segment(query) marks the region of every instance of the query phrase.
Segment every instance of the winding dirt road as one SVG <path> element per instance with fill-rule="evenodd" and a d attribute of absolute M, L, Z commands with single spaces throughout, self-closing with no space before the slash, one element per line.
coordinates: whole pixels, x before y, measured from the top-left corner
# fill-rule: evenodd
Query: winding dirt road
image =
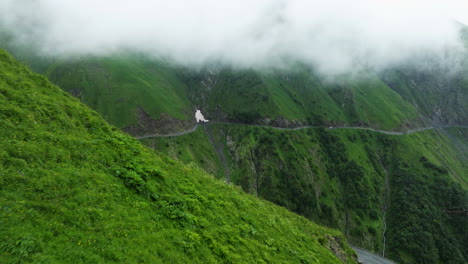
<path fill-rule="evenodd" d="M 198 123 L 188 130 L 179 132 L 164 134 L 152 134 L 135 137 L 140 140 L 149 138 L 166 137 L 175 137 L 184 135 L 192 133 L 196 131 L 198 127 L 203 126 L 209 126 L 218 124 L 227 125 L 241 125 L 248 126 L 265 128 L 269 128 L 277 130 L 288 130 L 292 131 L 313 128 L 322 128 L 330 130 L 342 129 L 346 129 L 365 130 L 390 135 L 406 135 L 434 129 L 443 128 L 468 128 L 468 126 L 460 125 L 454 125 L 434 126 L 426 127 L 404 131 L 390 131 L 375 129 L 367 127 L 340 126 L 332 126 L 334 127 L 326 126 L 303 126 L 292 128 L 277 127 L 273 126 L 263 125 L 250 124 L 223 122 L 211 122 L 207 123 Z"/>

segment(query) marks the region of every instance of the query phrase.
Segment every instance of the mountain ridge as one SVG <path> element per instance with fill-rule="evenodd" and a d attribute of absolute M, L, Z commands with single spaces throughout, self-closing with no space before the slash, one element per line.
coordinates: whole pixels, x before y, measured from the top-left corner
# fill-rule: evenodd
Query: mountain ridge
<path fill-rule="evenodd" d="M 32 73 L 0 49 L 0 211 L 0 237 L 0 259 L 2 263 L 67 263 L 79 261 L 93 263 L 140 262 L 201 263 L 238 262 L 299 263 L 356 263 L 355 255 L 347 245 L 344 237 L 337 231 L 319 226 L 282 208 L 245 194 L 241 190 L 213 179 L 195 165 L 184 165 L 160 155 L 153 154 L 134 139 L 105 123 L 99 115 L 49 82 L 46 78 Z"/>

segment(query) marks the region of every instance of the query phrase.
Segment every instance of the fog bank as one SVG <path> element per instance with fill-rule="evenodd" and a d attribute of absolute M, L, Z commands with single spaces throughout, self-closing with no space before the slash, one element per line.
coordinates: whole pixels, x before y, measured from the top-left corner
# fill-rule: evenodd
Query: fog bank
<path fill-rule="evenodd" d="M 314 67 L 323 73 L 336 74 L 345 73 L 363 67 L 377 70 L 410 61 L 420 61 L 424 64 L 435 61 L 449 65 L 456 65 L 463 49 L 459 35 L 459 25 L 453 21 L 465 19 L 462 10 L 468 11 L 468 5 L 461 1 L 409 0 L 257 0 L 169 0 L 0 0 L 0 25 L 14 35 L 15 42 L 31 44 L 39 53 L 53 56 L 66 55 L 107 55 L 122 49 L 129 49 L 147 53 L 157 57 L 164 57 L 176 63 L 188 66 L 198 66 L 215 63 L 244 68 L 258 68 L 267 67 L 282 68 L 294 63 L 303 63 Z"/>

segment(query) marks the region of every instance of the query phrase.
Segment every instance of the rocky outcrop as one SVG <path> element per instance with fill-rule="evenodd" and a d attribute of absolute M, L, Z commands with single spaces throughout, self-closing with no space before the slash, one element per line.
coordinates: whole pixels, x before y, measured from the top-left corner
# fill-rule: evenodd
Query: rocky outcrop
<path fill-rule="evenodd" d="M 122 130 L 136 137 L 151 134 L 168 134 L 185 130 L 189 129 L 195 125 L 195 120 L 180 120 L 173 117 L 167 114 L 163 113 L 161 115 L 158 119 L 155 119 L 146 112 L 144 110 L 142 107 L 138 107 L 136 112 L 138 124 L 131 125 L 124 128 Z"/>

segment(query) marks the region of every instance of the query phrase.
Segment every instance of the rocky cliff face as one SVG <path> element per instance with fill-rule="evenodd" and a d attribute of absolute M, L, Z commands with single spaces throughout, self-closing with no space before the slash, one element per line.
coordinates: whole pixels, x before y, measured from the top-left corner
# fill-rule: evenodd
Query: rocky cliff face
<path fill-rule="evenodd" d="M 137 118 L 137 124 L 133 124 L 129 126 L 123 128 L 123 130 L 133 136 L 138 137 L 150 135 L 161 135 L 180 132 L 181 131 L 189 130 L 191 128 L 196 125 L 195 119 L 191 120 L 180 120 L 173 117 L 167 114 L 163 113 L 161 115 L 158 119 L 153 119 L 142 107 L 138 107 L 136 112 Z"/>
<path fill-rule="evenodd" d="M 426 71 L 422 71 L 412 68 L 390 71 L 382 76 L 387 85 L 416 107 L 421 117 L 427 124 L 444 125 L 454 125 L 452 124 L 464 125 L 468 124 L 468 68 L 461 68 L 454 72 L 450 73 L 445 69 L 434 69 Z"/>

